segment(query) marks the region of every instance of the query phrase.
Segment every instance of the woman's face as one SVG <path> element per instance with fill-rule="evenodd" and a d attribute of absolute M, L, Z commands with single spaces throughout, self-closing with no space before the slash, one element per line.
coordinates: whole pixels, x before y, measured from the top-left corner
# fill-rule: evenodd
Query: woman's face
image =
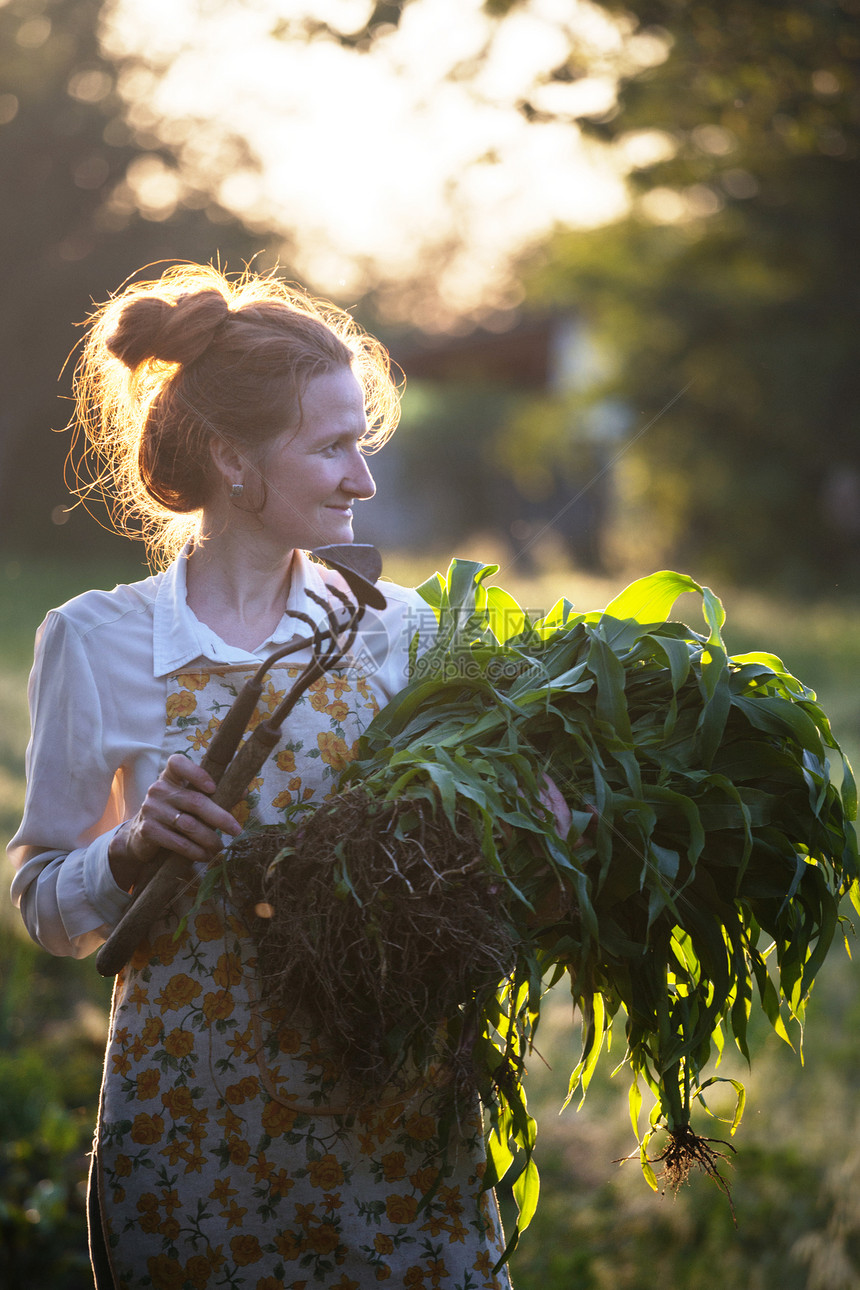
<path fill-rule="evenodd" d="M 288 429 L 271 441 L 263 458 L 260 475 L 265 486 L 265 503 L 255 518 L 280 549 L 309 548 L 353 541 L 353 500 L 373 497 L 376 488 L 360 446 L 367 429 L 363 390 L 351 370 L 345 367 L 310 380 L 302 396 L 302 421 L 298 431 Z"/>

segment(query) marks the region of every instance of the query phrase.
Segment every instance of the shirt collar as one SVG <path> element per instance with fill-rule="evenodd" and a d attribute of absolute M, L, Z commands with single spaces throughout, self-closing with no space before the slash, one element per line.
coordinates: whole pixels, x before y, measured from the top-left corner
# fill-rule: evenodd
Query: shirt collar
<path fill-rule="evenodd" d="M 227 644 L 210 628 L 199 620 L 188 607 L 186 595 L 186 569 L 190 548 L 186 547 L 164 573 L 157 590 L 153 610 L 153 641 L 154 677 L 159 678 L 198 662 L 228 665 L 259 662 L 280 645 L 295 637 L 309 634 L 306 625 L 285 613 L 269 639 L 253 653 Z M 347 589 L 340 576 L 312 562 L 304 551 L 295 551 L 291 567 L 291 580 L 286 609 L 303 612 L 316 624 L 325 617 L 325 610 L 306 593 L 310 590 L 330 601 L 326 583 Z"/>

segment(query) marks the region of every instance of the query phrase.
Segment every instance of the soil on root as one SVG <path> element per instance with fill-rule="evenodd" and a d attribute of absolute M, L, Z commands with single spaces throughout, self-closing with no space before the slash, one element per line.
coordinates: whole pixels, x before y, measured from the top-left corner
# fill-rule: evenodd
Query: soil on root
<path fill-rule="evenodd" d="M 707 1174 L 726 1195 L 734 1218 L 730 1188 L 720 1169 L 722 1162 L 731 1163 L 728 1152 L 735 1153 L 735 1147 L 721 1139 L 704 1138 L 696 1134 L 688 1125 L 670 1132 L 668 1142 L 662 1153 L 649 1163 L 663 1165 L 658 1179 L 676 1193 L 686 1181 L 694 1168 Z M 714 1144 L 729 1150 L 720 1150 Z"/>
<path fill-rule="evenodd" d="M 442 1084 L 464 1091 L 473 1081 L 471 1050 L 477 1034 L 480 1000 L 510 973 L 518 939 L 507 912 L 504 884 L 488 870 L 468 815 L 461 813 L 453 827 L 442 810 L 430 802 L 380 804 L 359 786 L 323 805 L 291 833 L 267 830 L 241 841 L 232 848 L 247 903 L 255 912 L 249 919 L 257 943 L 263 1002 L 291 1014 L 298 1005 L 316 1021 L 347 1079 L 366 1097 L 408 1071 L 435 1069 Z"/>

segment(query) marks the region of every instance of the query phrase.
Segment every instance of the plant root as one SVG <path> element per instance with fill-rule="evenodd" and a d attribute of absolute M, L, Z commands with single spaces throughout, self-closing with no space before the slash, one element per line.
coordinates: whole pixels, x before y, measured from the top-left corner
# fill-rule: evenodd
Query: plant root
<path fill-rule="evenodd" d="M 706 1173 L 727 1197 L 735 1225 L 736 1221 L 729 1184 L 720 1171 L 721 1162 L 732 1163 L 728 1152 L 735 1154 L 735 1148 L 724 1140 L 702 1137 L 696 1134 L 688 1125 L 670 1131 L 668 1143 L 662 1153 L 648 1163 L 663 1165 L 659 1178 L 675 1195 L 688 1180 L 690 1174 L 694 1168 Z M 716 1149 L 715 1142 L 729 1151 Z"/>
<path fill-rule="evenodd" d="M 363 1097 L 371 1097 L 396 1077 L 432 1071 L 439 1085 L 465 1093 L 474 1083 L 472 1052 L 482 1006 L 513 967 L 518 939 L 507 910 L 505 884 L 487 867 L 467 813 L 458 814 L 455 827 L 434 802 L 381 803 L 359 786 L 323 804 L 294 830 L 265 830 L 241 840 L 232 848 L 234 885 L 258 948 L 258 964 L 263 1005 L 282 1009 L 288 1021 L 298 1006 L 314 1020 L 344 1076 Z"/>

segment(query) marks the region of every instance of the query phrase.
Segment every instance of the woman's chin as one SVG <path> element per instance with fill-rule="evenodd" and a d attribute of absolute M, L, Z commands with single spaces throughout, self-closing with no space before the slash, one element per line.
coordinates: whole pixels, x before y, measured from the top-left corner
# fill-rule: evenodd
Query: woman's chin
<path fill-rule="evenodd" d="M 350 544 L 354 542 L 353 520 L 349 518 L 332 524 L 326 525 L 324 530 L 325 536 L 324 540 L 318 540 L 315 545 L 320 546 L 325 545 Z"/>

